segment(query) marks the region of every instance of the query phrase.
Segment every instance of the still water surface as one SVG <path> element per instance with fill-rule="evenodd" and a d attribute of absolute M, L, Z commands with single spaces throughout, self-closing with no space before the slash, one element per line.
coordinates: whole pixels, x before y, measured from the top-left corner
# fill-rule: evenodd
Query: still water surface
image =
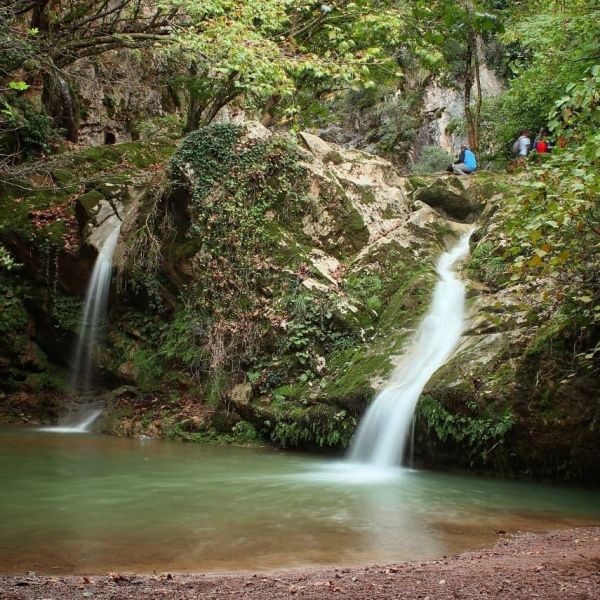
<path fill-rule="evenodd" d="M 33 570 L 42 573 L 99 573 L 118 570 L 163 571 L 253 570 L 311 565 L 368 563 L 437 557 L 487 545 L 497 539 L 495 531 L 540 530 L 600 522 L 600 494 L 592 491 L 423 471 L 376 471 L 310 456 L 258 449 L 130 440 L 91 435 L 63 435 L 12 427 L 0 428 L 0 572 L 4 574 Z"/>

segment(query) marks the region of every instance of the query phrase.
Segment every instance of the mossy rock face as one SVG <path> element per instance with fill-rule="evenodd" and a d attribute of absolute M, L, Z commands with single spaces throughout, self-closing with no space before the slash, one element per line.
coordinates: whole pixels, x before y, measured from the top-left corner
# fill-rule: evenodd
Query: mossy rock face
<path fill-rule="evenodd" d="M 67 356 L 70 343 L 62 344 L 69 334 L 62 326 L 60 303 L 51 299 L 46 286 L 30 282 L 18 271 L 14 273 L 0 273 L 0 391 L 9 394 L 8 406 L 13 406 L 9 397 L 23 391 L 33 403 L 35 394 L 43 395 L 50 392 L 60 394 L 66 391 L 65 374 L 64 369 L 57 364 L 56 355 Z M 37 403 L 31 413 L 38 414 Z M 17 400 L 15 406 L 21 402 Z"/>
<path fill-rule="evenodd" d="M 97 206 L 99 202 L 105 199 L 105 196 L 100 192 L 96 190 L 92 190 L 80 196 L 77 200 L 78 208 L 82 211 L 81 222 L 85 219 L 89 219 L 92 213 L 93 209 Z"/>
<path fill-rule="evenodd" d="M 430 466 L 453 466 L 494 472 L 509 476 L 597 483 L 600 479 L 600 469 L 595 458 L 600 450 L 600 443 L 592 425 L 600 417 L 600 398 L 597 393 L 599 379 L 583 375 L 566 382 L 545 380 L 547 371 L 557 369 L 569 352 L 569 342 L 563 343 L 557 334 L 534 354 L 528 355 L 526 349 L 528 336 L 518 336 L 514 330 L 507 333 L 477 336 L 481 342 L 465 347 L 435 374 L 428 384 L 417 412 L 417 450 L 420 459 Z M 494 345 L 484 340 L 492 336 L 497 340 Z"/>
<path fill-rule="evenodd" d="M 600 441 L 595 425 L 600 417 L 600 386 L 597 366 L 583 360 L 584 353 L 575 349 L 590 340 L 582 339 L 580 316 L 567 309 L 560 299 L 563 289 L 547 279 L 513 282 L 514 256 L 508 256 L 503 247 L 506 223 L 506 193 L 515 194 L 515 187 L 504 177 L 481 173 L 469 179 L 467 195 L 475 201 L 488 204 L 481 216 L 482 226 L 471 239 L 471 256 L 466 266 L 466 275 L 473 280 L 468 282 L 469 325 L 457 352 L 429 381 L 417 411 L 416 448 L 419 459 L 426 465 L 460 467 L 511 476 L 558 480 L 599 485 L 600 469 L 596 458 L 600 450 Z"/>
<path fill-rule="evenodd" d="M 86 193 L 79 198 L 80 224 L 88 223 L 101 203 L 119 201 L 131 191 L 132 221 L 123 226 L 123 257 L 107 323 L 106 336 L 95 351 L 95 360 L 106 385 L 130 384 L 139 394 L 117 400 L 107 428 L 125 435 L 150 434 L 200 441 L 259 437 L 280 446 L 344 448 L 348 444 L 359 419 L 393 368 L 393 357 L 401 353 L 430 302 L 435 264 L 449 231 L 435 212 L 421 205 L 418 214 L 391 164 L 366 154 L 330 147 L 311 158 L 286 137 L 221 123 L 190 135 L 181 145 L 160 180 L 162 187 L 136 200 L 133 185 L 153 171 L 162 151 L 133 144 L 94 148 L 67 157 L 83 176 Z M 49 336 L 39 347 L 48 357 L 49 365 L 28 363 L 30 387 L 38 387 L 60 352 L 48 332 L 58 319 L 36 314 L 40 337 Z M 73 325 L 66 326 L 79 307 L 62 301 L 60 315 L 63 343 L 73 338 Z M 249 392 L 241 403 L 233 391 L 241 385 Z M 65 187 L 75 181 L 62 172 Z M 64 163 L 52 168 L 66 171 Z"/>
<path fill-rule="evenodd" d="M 126 169 L 144 169 L 154 164 L 163 163 L 172 155 L 173 151 L 172 141 L 163 145 L 144 142 L 126 142 L 121 144 L 97 146 L 86 149 L 78 153 L 73 154 L 73 161 L 76 165 L 92 172 L 101 171 L 121 165 Z"/>
<path fill-rule="evenodd" d="M 431 180 L 426 178 L 415 176 L 411 176 L 407 178 L 407 182 L 412 191 L 414 191 L 420 188 L 429 186 L 431 184 Z"/>
<path fill-rule="evenodd" d="M 127 175 L 119 175 L 113 176 L 106 177 L 98 181 L 93 182 L 90 184 L 93 190 L 101 194 L 106 198 L 113 199 L 121 198 L 128 194 L 128 186 L 131 182 L 131 178 Z"/>
<path fill-rule="evenodd" d="M 314 205 L 296 225 L 301 227 L 307 243 L 322 249 L 338 259 L 343 260 L 351 257 L 367 245 L 369 238 L 369 231 L 361 214 L 354 205 L 343 188 L 332 180 L 314 175 L 309 172 L 310 192 L 314 200 Z"/>
<path fill-rule="evenodd" d="M 30 398 L 52 394 L 57 403 L 66 391 L 65 375 L 80 319 L 82 302 L 96 254 L 83 244 L 84 226 L 107 196 L 119 200 L 129 193 L 129 185 L 133 182 L 142 186 L 149 177 L 154 177 L 159 163 L 172 154 L 172 149 L 152 144 L 135 144 L 95 148 L 50 156 L 45 160 L 23 166 L 26 178 L 14 176 L 1 183 L 0 224 L 0 241 L 19 265 L 13 272 L 0 274 L 0 288 L 7 286 L 5 300 L 11 304 L 2 307 L 0 319 L 9 329 L 0 343 L 0 391 L 7 391 L 12 398 L 22 392 Z M 101 366 L 100 372 L 107 374 L 106 384 L 111 385 L 117 378 Z M 37 408 L 30 408 L 31 415 L 39 412 Z M 27 407 L 28 403 L 19 402 L 19 406 Z"/>

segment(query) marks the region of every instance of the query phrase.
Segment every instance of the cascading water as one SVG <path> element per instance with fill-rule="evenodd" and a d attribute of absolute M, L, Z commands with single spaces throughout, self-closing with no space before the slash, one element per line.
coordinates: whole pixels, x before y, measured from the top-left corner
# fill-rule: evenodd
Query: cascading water
<path fill-rule="evenodd" d="M 93 351 L 103 322 L 106 314 L 112 271 L 112 259 L 118 240 L 122 223 L 120 219 L 115 218 L 115 225 L 100 247 L 86 293 L 79 332 L 71 374 L 71 385 L 81 396 L 85 396 L 90 387 L 93 363 Z M 82 406 L 64 418 L 59 426 L 45 429 L 57 432 L 86 432 L 103 410 L 97 407 L 84 402 Z"/>
<path fill-rule="evenodd" d="M 444 364 L 454 352 L 464 328 L 465 287 L 452 269 L 455 263 L 468 253 L 470 233 L 463 236 L 458 244 L 440 257 L 437 267 L 439 280 L 435 287 L 430 308 L 418 331 L 414 342 L 386 385 L 379 393 L 361 421 L 351 443 L 349 458 L 351 462 L 368 463 L 381 468 L 402 464 L 412 426 L 414 412 L 422 390 L 434 372 Z"/>
<path fill-rule="evenodd" d="M 99 329 L 105 318 L 112 272 L 112 259 L 120 233 L 121 221 L 117 221 L 115 228 L 107 237 L 99 250 L 90 281 L 87 288 L 75 356 L 75 360 L 72 370 L 71 383 L 74 388 L 85 392 L 89 389 L 92 367 L 92 358 L 94 346 L 98 336 Z"/>

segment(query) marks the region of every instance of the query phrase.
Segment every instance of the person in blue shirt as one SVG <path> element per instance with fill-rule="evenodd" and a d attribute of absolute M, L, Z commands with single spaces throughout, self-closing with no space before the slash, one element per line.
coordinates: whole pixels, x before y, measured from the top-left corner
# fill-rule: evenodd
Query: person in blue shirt
<path fill-rule="evenodd" d="M 473 173 L 477 168 L 477 162 L 476 157 L 472 150 L 466 144 L 464 147 L 464 152 L 463 161 L 452 165 L 453 173 L 457 175 L 467 175 Z"/>

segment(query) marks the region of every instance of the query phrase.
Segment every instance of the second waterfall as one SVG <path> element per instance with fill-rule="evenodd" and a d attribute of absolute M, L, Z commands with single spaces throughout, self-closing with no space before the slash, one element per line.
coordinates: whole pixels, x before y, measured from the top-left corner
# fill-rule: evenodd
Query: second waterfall
<path fill-rule="evenodd" d="M 368 463 L 383 467 L 399 465 L 403 462 L 412 426 L 414 412 L 421 393 L 432 374 L 452 356 L 464 329 L 465 315 L 465 286 L 453 270 L 454 264 L 468 253 L 471 232 L 465 234 L 454 248 L 441 256 L 437 265 L 438 281 L 434 289 L 431 306 L 420 327 L 412 344 L 408 349 L 386 385 L 379 393 L 365 414 L 353 438 L 349 453 L 349 459 L 354 462 Z"/>

